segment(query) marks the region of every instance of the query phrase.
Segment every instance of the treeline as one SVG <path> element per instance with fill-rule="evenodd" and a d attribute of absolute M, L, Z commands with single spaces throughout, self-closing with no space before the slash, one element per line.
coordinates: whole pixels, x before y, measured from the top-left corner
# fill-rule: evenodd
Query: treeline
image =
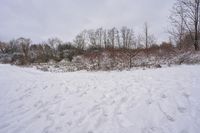
<path fill-rule="evenodd" d="M 161 48 L 163 52 L 164 51 L 173 51 L 177 48 L 170 42 L 164 42 L 161 44 L 157 44 L 154 35 L 149 33 L 149 28 L 147 23 L 145 23 L 144 28 L 144 33 L 136 36 L 133 29 L 125 27 L 118 29 L 117 28 L 107 29 L 100 28 L 91 30 L 85 30 L 78 34 L 72 42 L 64 42 L 57 38 L 53 38 L 49 39 L 45 42 L 37 44 L 32 43 L 30 39 L 21 37 L 22 38 L 15 39 L 8 42 L 0 42 L 0 61 L 4 63 L 11 63 L 19 65 L 24 65 L 32 63 L 43 63 L 48 62 L 51 60 L 58 62 L 66 58 L 68 61 L 72 61 L 75 56 L 82 55 L 96 55 L 102 52 L 106 51 L 111 53 L 114 52 L 123 53 L 131 63 L 132 58 L 140 52 L 145 53 L 147 57 L 157 50 L 157 54 Z M 184 38 L 187 40 L 188 38 Z"/>
<path fill-rule="evenodd" d="M 147 43 L 144 41 L 148 41 L 148 45 L 150 46 L 156 43 L 156 40 L 154 36 L 148 32 L 148 30 L 142 35 L 140 35 L 136 36 L 133 29 L 125 27 L 123 27 L 120 29 L 118 29 L 114 27 L 115 28 L 107 29 L 99 28 L 95 30 L 85 30 L 80 33 L 75 37 L 74 42 L 77 47 L 81 49 L 85 49 L 93 47 L 99 48 L 97 47 L 106 48 L 119 48 L 136 49 L 138 48 L 149 47 L 144 45 Z M 149 28 L 147 24 L 145 24 L 145 28 L 147 29 Z"/>
<path fill-rule="evenodd" d="M 108 29 L 99 28 L 95 30 L 85 30 L 78 34 L 72 42 L 64 42 L 57 38 L 53 38 L 49 39 L 45 42 L 37 44 L 32 43 L 31 39 L 21 37 L 21 38 L 11 40 L 10 42 L 0 42 L 1 62 L 6 63 L 12 63 L 16 64 L 21 65 L 32 63 L 38 63 L 47 62 L 50 60 L 60 61 L 63 59 L 68 59 L 70 62 L 74 56 L 85 54 L 92 51 L 100 51 L 104 49 L 127 49 L 137 49 L 148 48 L 151 46 L 156 45 L 153 35 L 146 34 L 142 37 L 141 35 L 136 37 L 132 29 L 126 27 L 122 27 L 121 29 L 114 28 Z M 144 41 L 149 41 L 147 46 L 147 42 Z"/>

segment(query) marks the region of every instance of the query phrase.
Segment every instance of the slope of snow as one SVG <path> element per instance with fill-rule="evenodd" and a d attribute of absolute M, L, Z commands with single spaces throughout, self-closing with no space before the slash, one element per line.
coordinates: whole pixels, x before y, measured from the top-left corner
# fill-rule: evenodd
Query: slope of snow
<path fill-rule="evenodd" d="M 198 133 L 200 130 L 200 65 L 184 66 L 180 66 L 168 68 L 129 71 L 115 72 L 85 72 L 55 73 L 43 72 L 29 68 L 20 68 L 15 66 L 5 65 L 0 65 L 0 133 Z"/>

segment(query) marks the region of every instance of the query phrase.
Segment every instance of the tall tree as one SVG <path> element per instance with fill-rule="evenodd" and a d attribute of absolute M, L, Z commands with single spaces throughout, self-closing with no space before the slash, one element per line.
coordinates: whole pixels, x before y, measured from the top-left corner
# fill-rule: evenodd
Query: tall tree
<path fill-rule="evenodd" d="M 101 47 L 102 47 L 103 41 L 103 28 L 98 28 L 95 33 L 96 35 L 96 40 L 98 41 L 96 41 L 98 46 Z"/>
<path fill-rule="evenodd" d="M 195 50 L 199 50 L 199 46 L 198 42 L 199 38 L 199 30 L 200 28 L 199 26 L 200 22 L 199 24 L 200 19 L 199 21 L 200 13 L 200 0 L 177 0 L 178 5 L 177 3 L 175 6 L 175 10 L 174 10 L 176 14 L 178 14 L 183 17 L 180 19 L 183 19 L 184 24 L 190 35 L 191 39 L 193 42 L 193 43 Z M 181 6 L 182 10 L 176 10 L 179 8 L 180 9 Z"/>
<path fill-rule="evenodd" d="M 17 45 L 20 47 L 20 48 L 24 56 L 25 61 L 28 61 L 28 57 L 29 49 L 31 42 L 31 40 L 26 38 L 21 38 L 23 37 L 19 38 L 16 40 Z"/>
<path fill-rule="evenodd" d="M 186 33 L 186 29 L 184 21 L 184 11 L 183 6 L 180 1 L 177 1 L 175 5 L 173 6 L 170 17 L 169 17 L 171 25 L 172 25 L 171 29 L 168 30 L 170 31 L 168 31 L 171 37 L 173 38 L 177 45 L 179 49 L 182 49 L 183 47 L 183 40 Z"/>
<path fill-rule="evenodd" d="M 77 48 L 82 50 L 85 49 L 86 45 L 86 35 L 87 31 L 85 30 L 83 31 L 76 36 L 74 40 L 74 42 Z"/>
<path fill-rule="evenodd" d="M 134 33 L 132 29 L 126 27 L 122 27 L 121 30 L 121 32 L 122 44 L 124 48 L 134 48 L 132 47 L 136 44 L 135 43 Z"/>
<path fill-rule="evenodd" d="M 149 41 L 149 38 L 148 40 L 149 36 L 149 32 L 148 29 L 149 31 L 148 27 L 149 29 L 148 24 L 149 23 L 145 22 L 144 26 L 145 40 L 145 46 L 146 50 L 147 50 L 149 46 L 148 47 L 149 43 L 148 45 Z"/>
<path fill-rule="evenodd" d="M 116 45 L 116 30 L 117 30 L 114 26 L 114 28 L 108 30 L 108 41 L 110 45 L 110 47 L 114 48 Z"/>
<path fill-rule="evenodd" d="M 96 37 L 97 33 L 96 35 L 95 30 L 91 29 L 92 30 L 88 30 L 87 32 L 89 39 L 90 45 L 94 47 L 98 46 L 97 45 L 97 35 Z"/>
<path fill-rule="evenodd" d="M 144 43 L 146 51 L 147 57 L 148 55 L 148 48 L 152 45 L 154 44 L 156 39 L 155 39 L 154 35 L 149 32 L 149 26 L 147 22 L 145 22 L 144 25 L 144 36 L 143 40 L 144 38 Z"/>
<path fill-rule="evenodd" d="M 7 52 L 8 46 L 5 42 L 0 42 L 0 53 L 4 53 L 3 54 Z"/>

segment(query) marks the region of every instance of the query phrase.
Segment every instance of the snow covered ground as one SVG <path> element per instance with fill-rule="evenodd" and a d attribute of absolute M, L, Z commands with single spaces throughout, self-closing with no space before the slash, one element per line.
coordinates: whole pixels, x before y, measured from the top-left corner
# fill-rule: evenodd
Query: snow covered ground
<path fill-rule="evenodd" d="M 43 72 L 30 68 L 20 68 L 15 66 L 5 65 L 0 65 L 0 133 L 200 133 L 200 65 L 196 65 L 186 66 L 186 65 L 167 68 L 143 70 L 125 71 L 119 72 L 115 71 L 111 72 L 85 72 L 57 73 Z"/>

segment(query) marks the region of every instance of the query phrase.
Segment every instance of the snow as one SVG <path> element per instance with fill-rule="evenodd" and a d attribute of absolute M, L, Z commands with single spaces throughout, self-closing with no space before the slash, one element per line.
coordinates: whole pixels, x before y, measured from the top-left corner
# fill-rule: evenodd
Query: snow
<path fill-rule="evenodd" d="M 200 65 L 189 65 L 175 66 L 167 68 L 142 70 L 101 72 L 88 72 L 84 71 L 63 73 L 57 73 L 43 72 L 30 68 L 24 68 L 8 65 L 0 65 L 0 133 L 198 133 L 200 130 Z"/>

